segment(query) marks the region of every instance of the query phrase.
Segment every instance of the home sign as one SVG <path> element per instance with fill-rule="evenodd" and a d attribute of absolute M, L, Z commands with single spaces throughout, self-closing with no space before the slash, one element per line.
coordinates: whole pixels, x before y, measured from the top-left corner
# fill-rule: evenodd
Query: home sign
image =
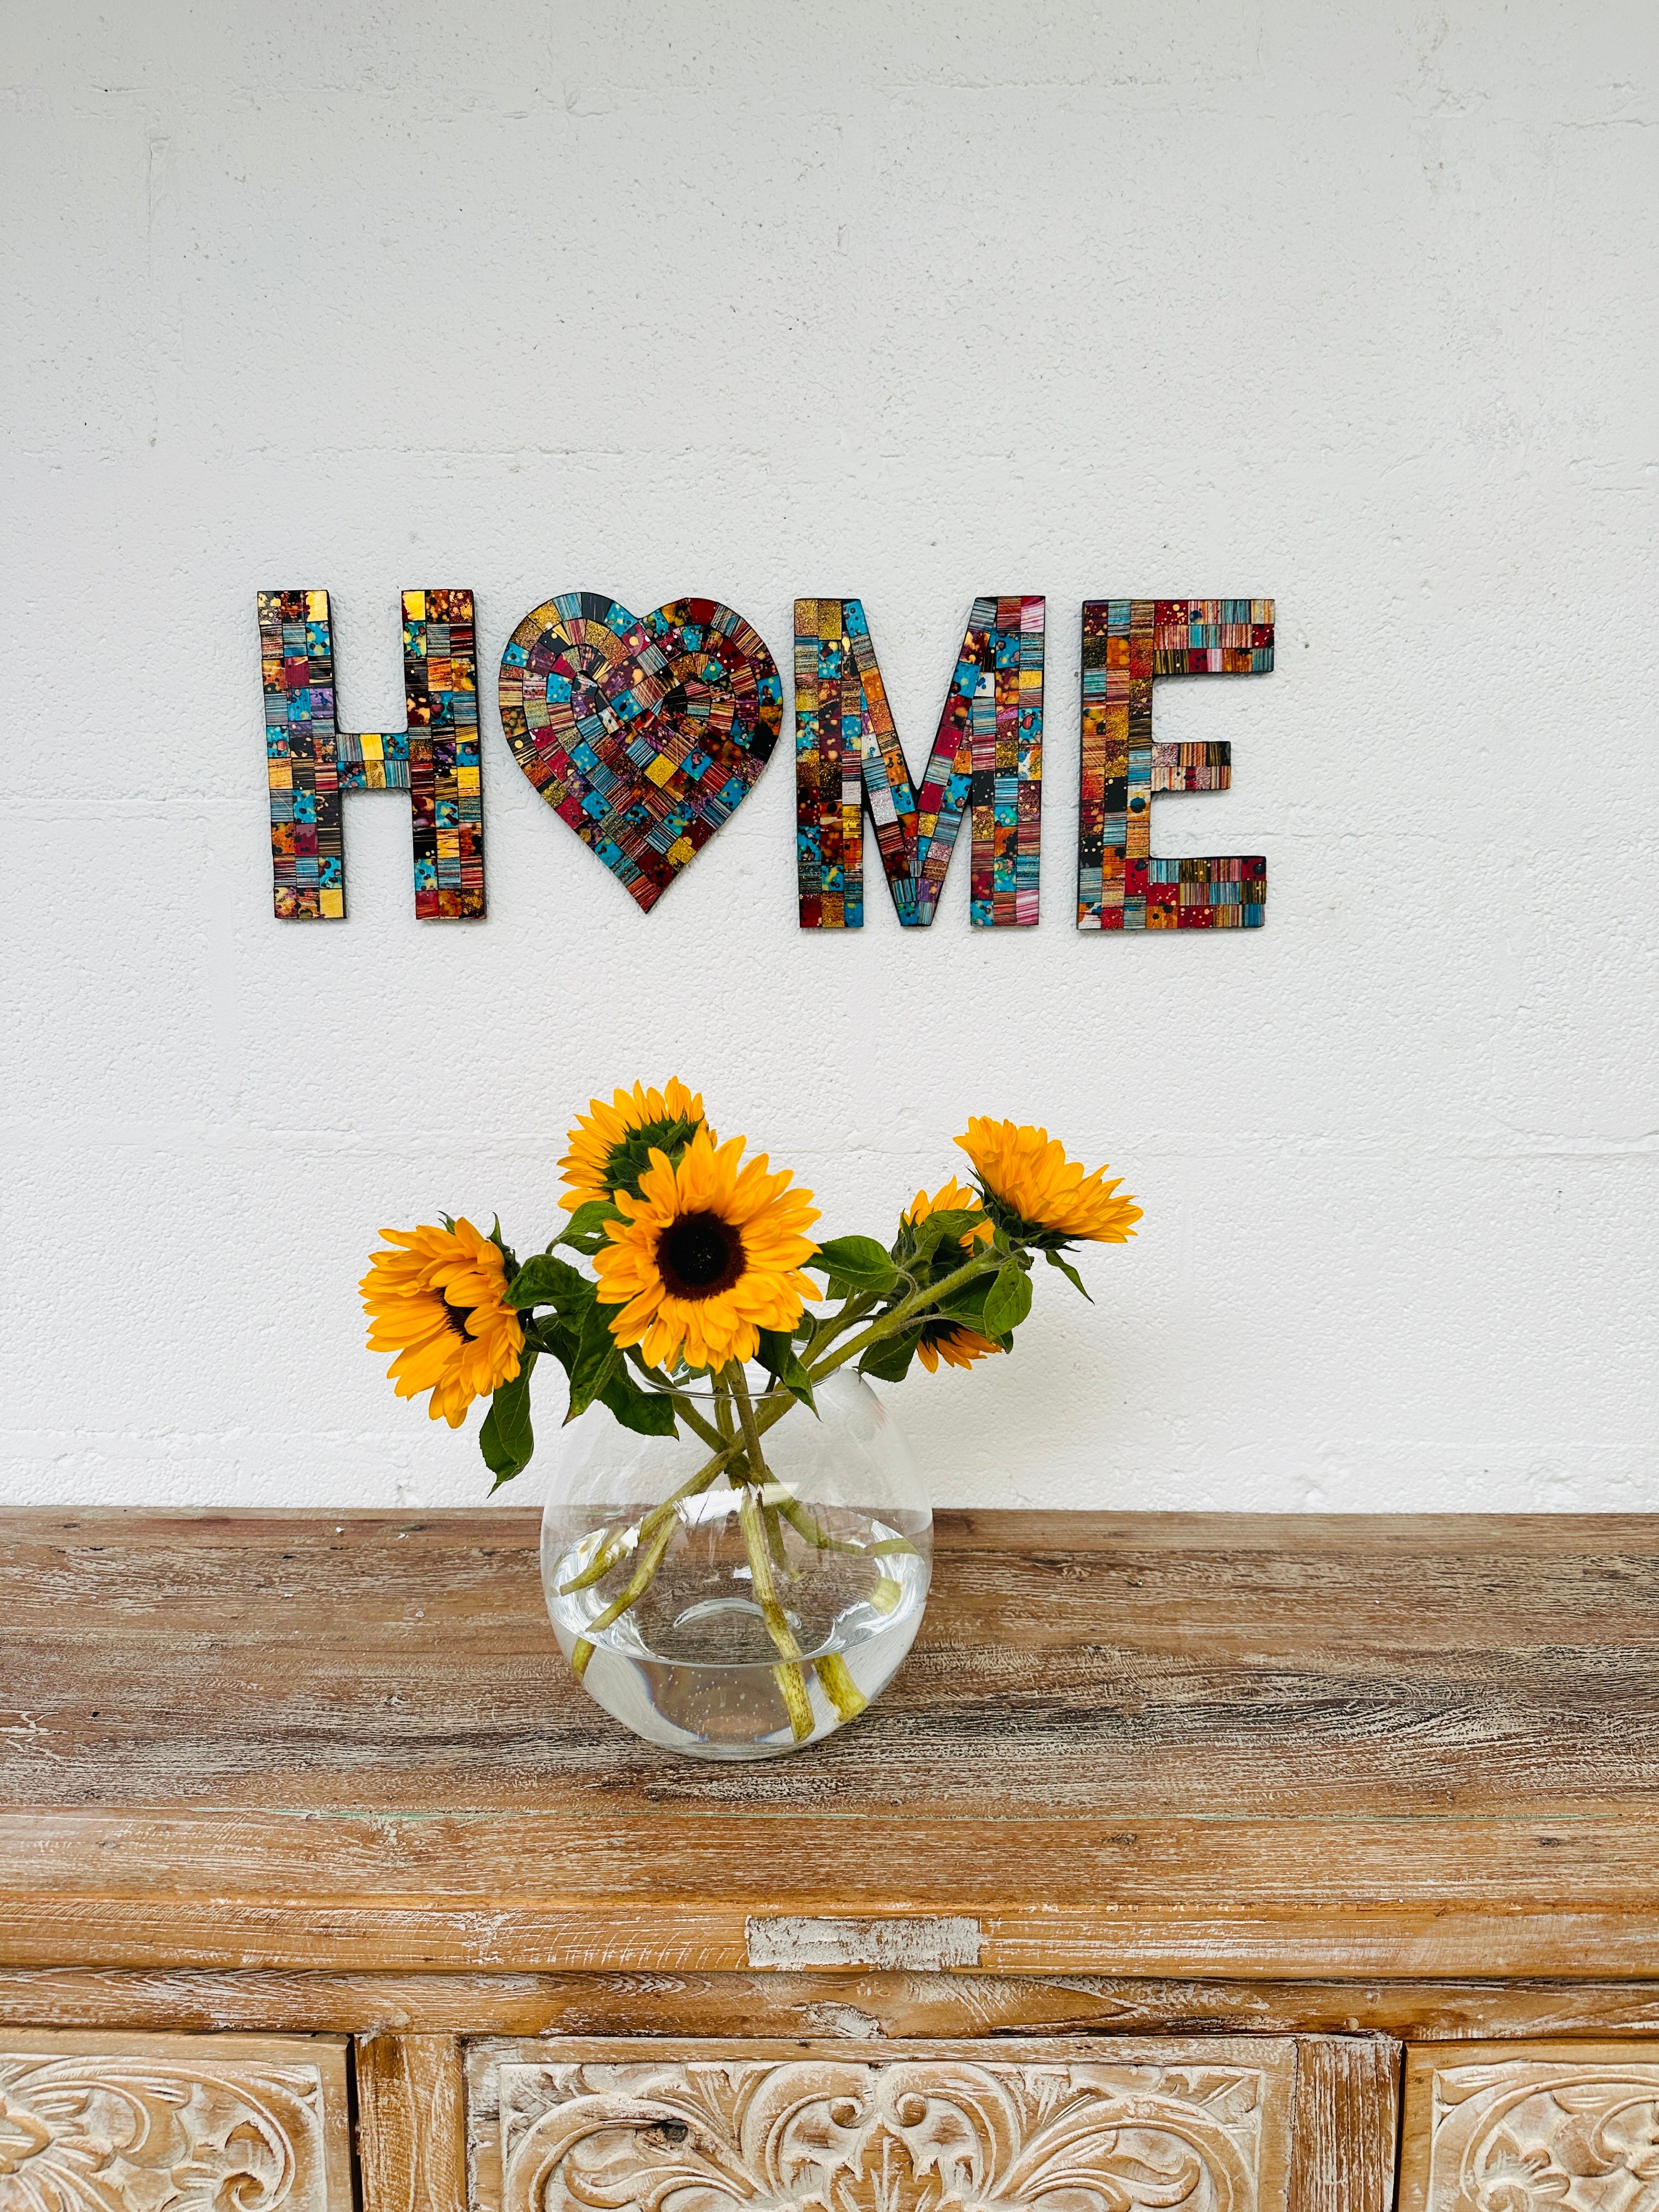
<path fill-rule="evenodd" d="M 1043 708 L 1045 599 L 1015 593 L 975 599 L 926 770 L 914 781 L 890 708 L 865 610 L 859 599 L 802 599 L 795 602 L 793 678 L 799 920 L 803 928 L 859 928 L 864 921 L 864 822 L 868 814 L 898 920 L 908 927 L 931 925 L 963 821 L 969 823 L 970 920 L 981 927 L 1032 927 L 1038 920 Z M 504 652 L 497 685 L 502 726 L 517 765 L 548 805 L 647 913 L 747 797 L 769 760 L 782 726 L 783 685 L 767 645 L 740 613 L 709 599 L 679 599 L 639 617 L 605 595 L 574 592 L 545 601 L 520 621 Z M 474 605 L 470 591 L 431 588 L 403 592 L 406 730 L 353 736 L 337 729 L 329 594 L 315 589 L 258 594 L 276 915 L 283 921 L 344 918 L 343 793 L 361 790 L 406 790 L 411 807 L 416 915 L 435 920 L 482 916 L 485 900 Z M 1158 793 L 1224 790 L 1231 782 L 1231 744 L 1155 742 L 1152 690 L 1162 676 L 1270 672 L 1275 636 L 1273 600 L 1107 599 L 1084 604 L 1077 927 L 1107 931 L 1260 927 L 1265 915 L 1266 862 L 1261 856 L 1159 859 L 1151 850 L 1152 801 Z"/>

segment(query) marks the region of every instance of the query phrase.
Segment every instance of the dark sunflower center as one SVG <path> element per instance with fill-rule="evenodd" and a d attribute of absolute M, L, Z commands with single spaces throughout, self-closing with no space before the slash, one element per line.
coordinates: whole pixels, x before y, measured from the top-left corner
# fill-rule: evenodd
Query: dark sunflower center
<path fill-rule="evenodd" d="M 660 1234 L 655 1256 L 665 1288 L 672 1296 L 693 1301 L 707 1298 L 731 1287 L 743 1273 L 745 1256 L 742 1238 L 737 1228 L 710 1212 L 682 1215 Z"/>
<path fill-rule="evenodd" d="M 445 1318 L 450 1328 L 459 1336 L 465 1340 L 468 1334 L 465 1324 L 468 1316 L 473 1309 L 453 1304 L 445 1294 L 444 1300 Z"/>

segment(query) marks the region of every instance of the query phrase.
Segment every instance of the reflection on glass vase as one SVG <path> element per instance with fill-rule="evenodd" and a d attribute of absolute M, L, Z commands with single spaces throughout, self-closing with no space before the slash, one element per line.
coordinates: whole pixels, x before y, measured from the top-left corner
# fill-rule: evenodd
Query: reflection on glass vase
<path fill-rule="evenodd" d="M 552 1625 L 574 1670 L 599 1705 L 645 1740 L 694 1757 L 719 1760 L 772 1757 L 821 1740 L 853 1717 L 887 1686 L 916 1637 L 930 1582 L 932 1515 L 921 1481 L 894 1415 L 866 1383 L 844 1368 L 816 1386 L 816 1415 L 779 1389 L 748 1395 L 705 1383 L 683 1391 L 676 1436 L 645 1436 L 623 1426 L 598 1402 L 562 1432 L 542 1528 L 541 1572 Z"/>

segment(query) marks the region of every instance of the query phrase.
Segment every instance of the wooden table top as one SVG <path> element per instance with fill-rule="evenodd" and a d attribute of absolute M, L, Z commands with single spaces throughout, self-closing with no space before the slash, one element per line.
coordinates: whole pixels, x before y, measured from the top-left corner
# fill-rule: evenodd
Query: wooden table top
<path fill-rule="evenodd" d="M 1228 1976 L 1650 1975 L 1659 1930 L 1659 1516 L 1250 1516 L 947 1512 L 939 1516 L 933 1594 L 915 1650 L 884 1698 L 855 1724 L 804 1755 L 733 1767 L 681 1760 L 627 1735 L 569 1680 L 541 1605 L 533 1512 L 498 1509 L 433 1513 L 0 1513 L 0 1965 L 531 1970 L 744 1967 L 755 1919 L 961 1917 L 977 1923 L 984 1970 Z"/>

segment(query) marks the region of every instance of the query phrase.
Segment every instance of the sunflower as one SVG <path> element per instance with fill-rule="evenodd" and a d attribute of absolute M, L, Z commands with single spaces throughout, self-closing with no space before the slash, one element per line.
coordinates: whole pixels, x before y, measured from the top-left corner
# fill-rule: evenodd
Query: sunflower
<path fill-rule="evenodd" d="M 636 1196 L 652 1152 L 659 1149 L 676 1162 L 696 1132 L 704 1126 L 702 1099 L 678 1079 L 671 1079 L 660 1091 L 636 1082 L 631 1092 L 617 1088 L 609 1106 L 597 1097 L 568 1134 L 570 1150 L 559 1164 L 567 1185 L 560 1201 L 570 1211 L 592 1200 L 611 1200 L 619 1189 Z"/>
<path fill-rule="evenodd" d="M 424 1224 L 410 1232 L 385 1228 L 380 1233 L 394 1249 L 376 1251 L 359 1288 L 371 1322 L 368 1349 L 399 1353 L 388 1370 L 398 1395 L 411 1398 L 430 1389 L 429 1416 L 459 1428 L 471 1402 L 518 1376 L 525 1331 L 517 1314 L 504 1304 L 507 1269 L 500 1247 L 463 1218 L 448 1228 Z"/>
<path fill-rule="evenodd" d="M 599 1302 L 622 1308 L 609 1325 L 622 1346 L 639 1346 L 648 1364 L 713 1370 L 756 1356 L 759 1328 L 789 1331 L 817 1288 L 799 1269 L 817 1249 L 805 1231 L 819 1218 L 810 1192 L 792 1185 L 789 1172 L 769 1173 L 764 1154 L 739 1167 L 744 1140 L 736 1137 L 716 1148 L 712 1131 L 699 1127 L 678 1164 L 653 1147 L 636 1197 L 618 1188 L 615 1200 L 624 1218 L 605 1224 L 611 1243 L 594 1258 Z"/>
<path fill-rule="evenodd" d="M 936 1372 L 942 1359 L 949 1366 L 967 1370 L 982 1358 L 1000 1352 L 1003 1347 L 969 1326 L 934 1320 L 925 1324 L 915 1352 L 929 1373 Z"/>
<path fill-rule="evenodd" d="M 981 1211 L 981 1196 L 971 1186 L 959 1185 L 953 1177 L 931 1196 L 921 1190 L 900 1217 L 902 1225 L 915 1225 L 936 1212 Z M 990 1240 L 994 1227 L 988 1217 L 968 1229 L 959 1239 L 945 1241 L 967 1252 L 976 1243 Z"/>
<path fill-rule="evenodd" d="M 1129 1196 L 1118 1197 L 1119 1181 L 1106 1182 L 1104 1166 L 1089 1174 L 1066 1157 L 1063 1146 L 1044 1129 L 975 1116 L 956 1142 L 969 1155 L 988 1200 L 1006 1217 L 1008 1230 L 1022 1242 L 1051 1248 L 1072 1240 L 1121 1243 L 1132 1235 L 1143 1211 Z"/>
<path fill-rule="evenodd" d="M 935 1373 L 942 1358 L 949 1365 L 965 1369 L 1002 1347 L 965 1324 L 935 1316 L 923 1323 L 916 1351 L 927 1370 Z M 902 1225 L 915 1225 L 935 1212 L 981 1210 L 979 1194 L 951 1179 L 930 1196 L 921 1190 L 901 1216 Z M 989 1240 L 994 1230 L 988 1215 L 955 1239 L 945 1239 L 934 1262 L 935 1273 L 953 1271 L 975 1244 Z"/>

